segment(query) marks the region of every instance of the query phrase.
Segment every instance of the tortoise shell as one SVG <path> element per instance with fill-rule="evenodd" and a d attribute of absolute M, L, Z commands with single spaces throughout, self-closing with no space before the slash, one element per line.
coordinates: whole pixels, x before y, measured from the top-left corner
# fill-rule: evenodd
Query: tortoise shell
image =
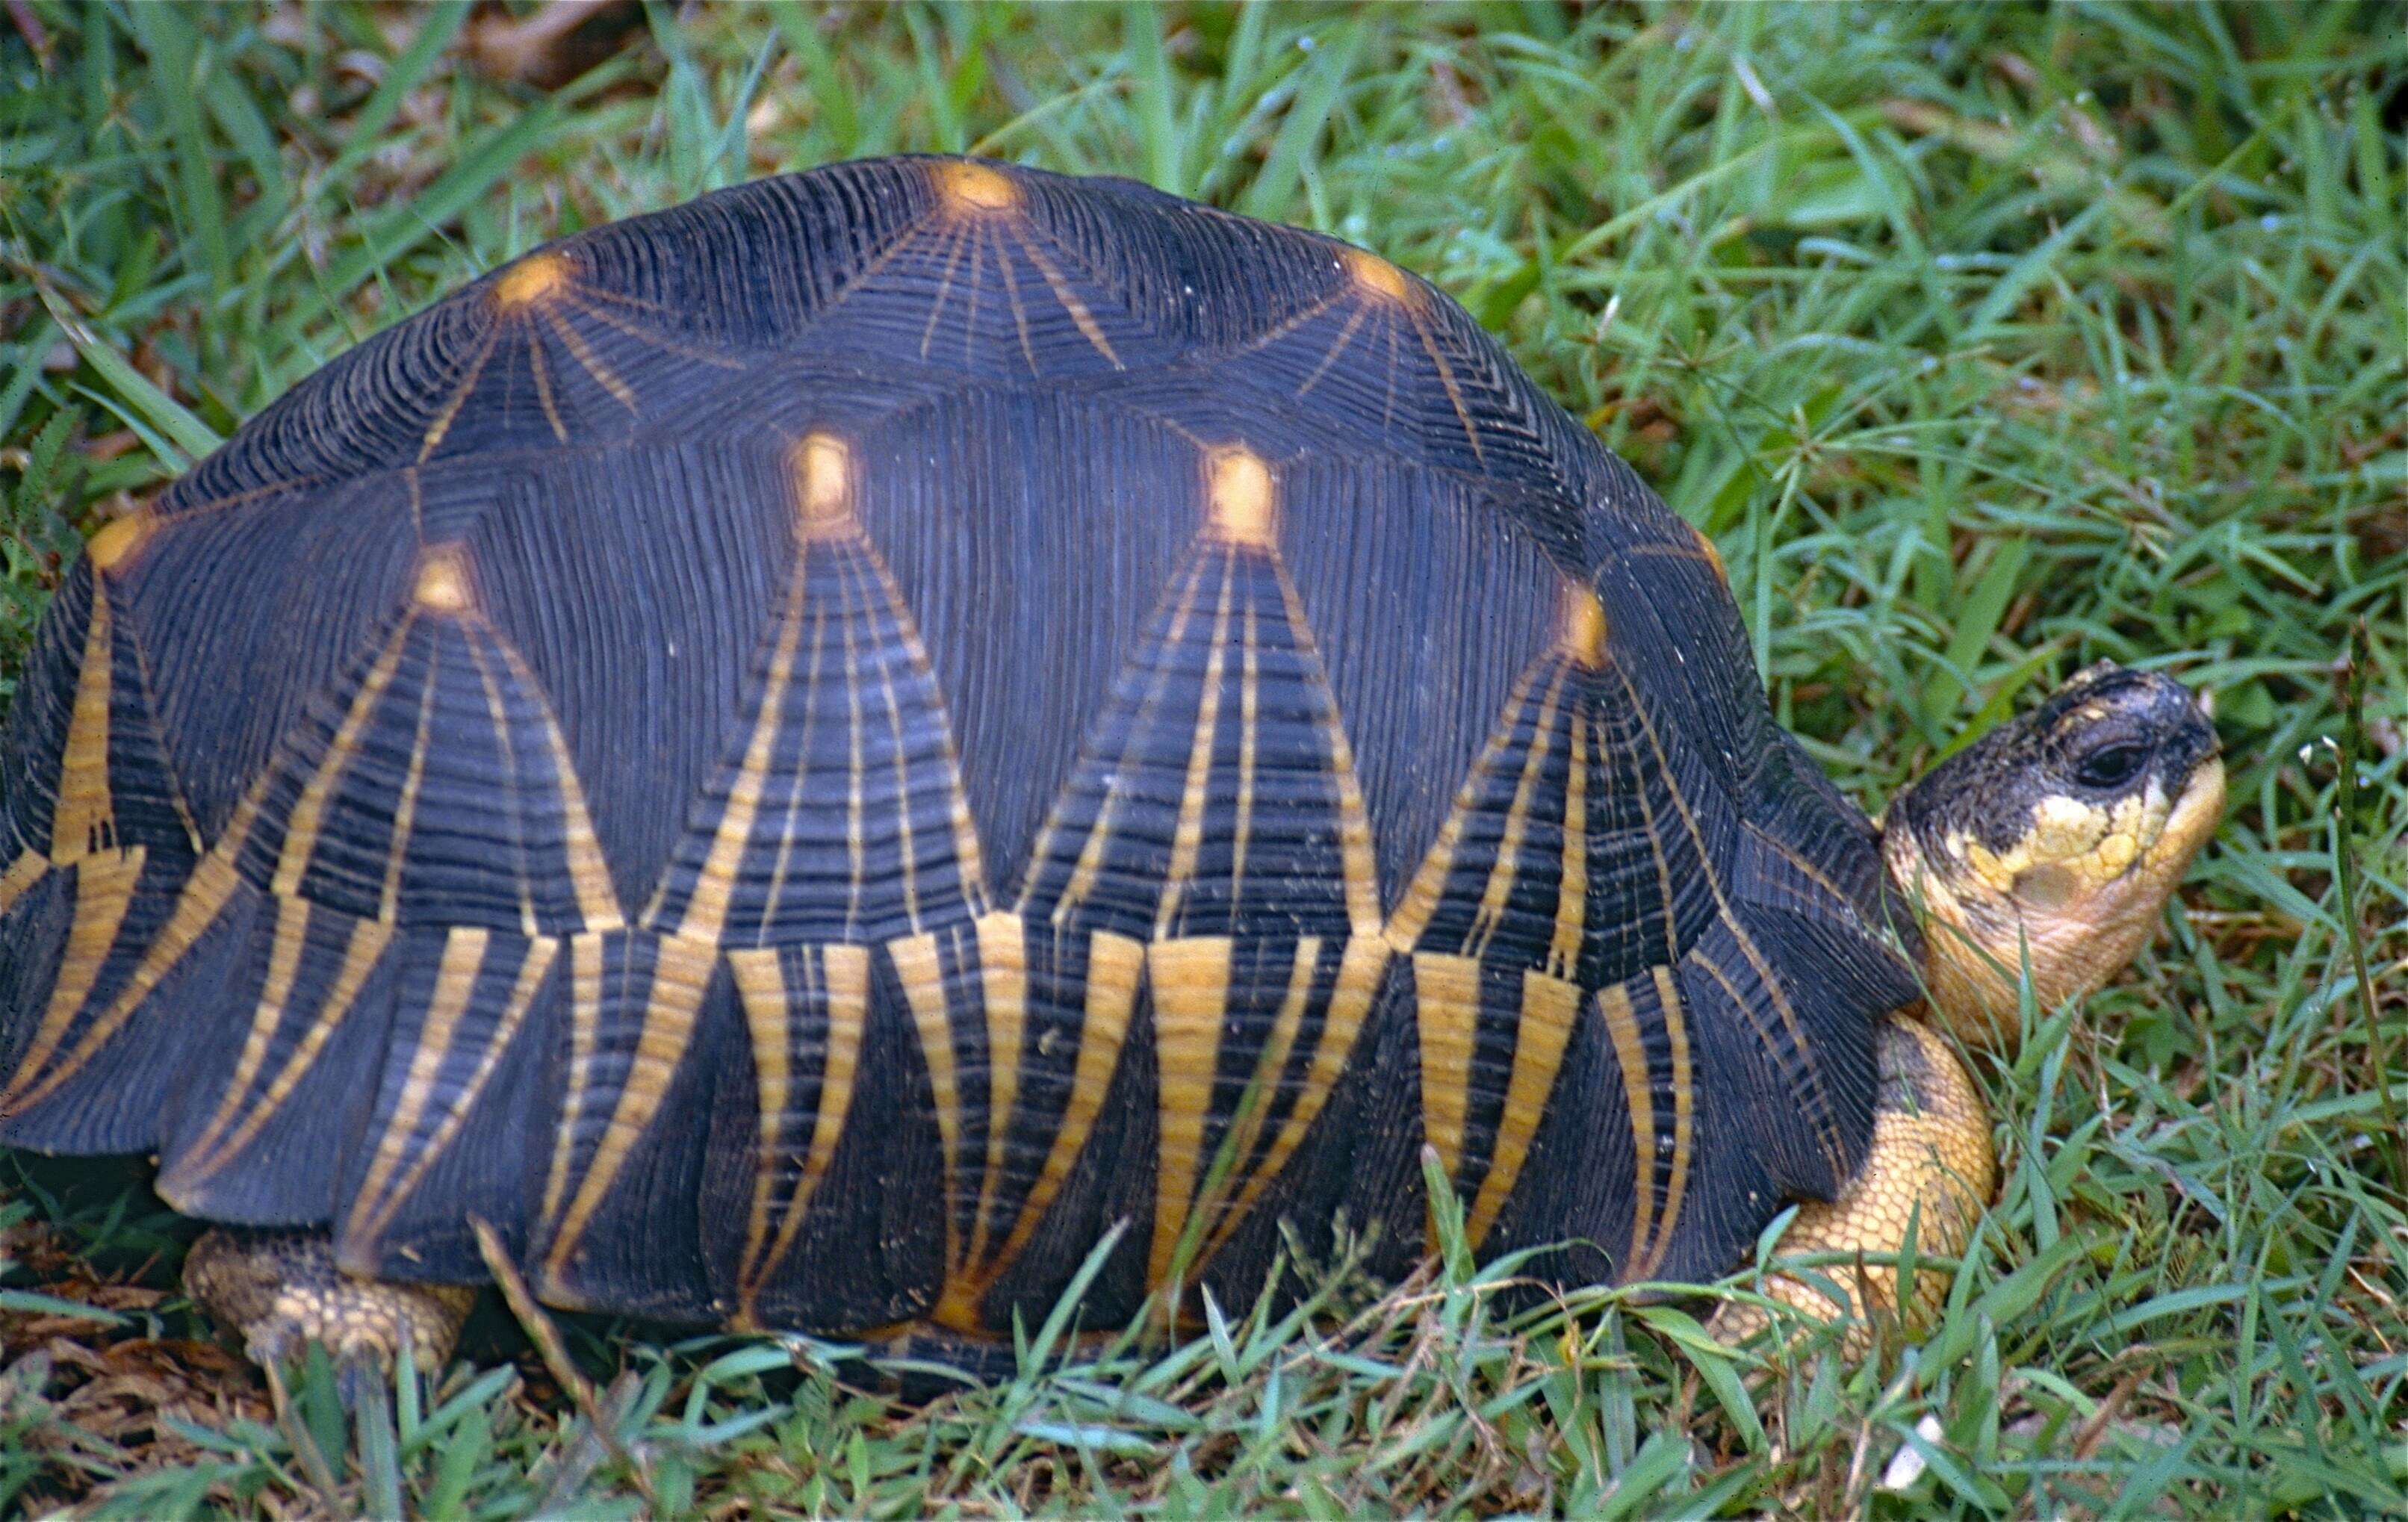
<path fill-rule="evenodd" d="M 1868 1143 L 1875 1017 L 1915 993 L 1886 933 L 1871 831 L 1770 719 L 1713 549 L 1530 382 L 1454 302 L 1372 254 L 1111 179 L 1074 179 L 976 161 L 898 158 L 762 181 L 553 243 L 361 345 L 290 392 L 140 514 L 100 534 L 54 602 L 20 689 L 0 768 L 0 1140 L 48 1151 L 157 1153 L 162 1195 L 196 1217 L 329 1228 L 347 1269 L 408 1280 L 483 1278 L 469 1221 L 490 1221 L 546 1299 L 682 1320 L 845 1332 L 914 1319 L 986 1333 L 1051 1304 L 1115 1226 L 1089 1304 L 1120 1315 L 1171 1274 L 1239 1298 L 1261 1285 L 1287 1223 L 1317 1251 L 1342 1223 L 1379 1228 L 1383 1264 L 1408 1262 L 1426 1234 L 1425 1147 L 1455 1187 L 1480 1252 L 1562 1242 L 1552 1271 L 1595 1281 L 1723 1272 L 1787 1198 L 1832 1195 Z"/>

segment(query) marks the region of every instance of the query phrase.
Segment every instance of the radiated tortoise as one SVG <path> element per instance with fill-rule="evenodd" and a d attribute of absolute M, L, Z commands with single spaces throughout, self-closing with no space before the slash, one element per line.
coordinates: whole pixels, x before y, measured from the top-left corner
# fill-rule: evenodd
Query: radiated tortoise
<path fill-rule="evenodd" d="M 552 243 L 337 358 L 88 552 L 48 613 L 0 756 L 0 1141 L 51 1152 L 156 1154 L 163 1197 L 210 1222 L 189 1279 L 269 1357 L 314 1335 L 351 1354 L 389 1354 L 401 1319 L 438 1355 L 485 1265 L 471 1223 L 485 1221 L 541 1299 L 674 1321 L 856 1335 L 911 1326 L 989 1338 L 1050 1307 L 1107 1231 L 1125 1228 L 1086 1298 L 1090 1325 L 1128 1316 L 1174 1271 L 1232 1305 L 1257 1292 L 1288 1228 L 1318 1251 L 1343 1219 L 1392 1271 L 1424 1251 L 1429 1148 L 1480 1253 L 1560 1243 L 1537 1268 L 1562 1282 L 1710 1279 L 1736 1267 L 1776 1212 L 1802 1200 L 1791 1244 L 1953 1252 L 1991 1188 L 1989 1123 L 1955 1051 L 2014 1032 L 2023 969 L 2042 1008 L 2098 985 L 2133 955 L 2220 809 L 2214 733 L 2186 691 L 2165 678 L 2100 666 L 1933 771 L 1874 828 L 1771 719 L 1718 555 L 1433 287 L 1362 250 L 1111 180 L 928 157 L 862 163 L 755 183 Z"/>

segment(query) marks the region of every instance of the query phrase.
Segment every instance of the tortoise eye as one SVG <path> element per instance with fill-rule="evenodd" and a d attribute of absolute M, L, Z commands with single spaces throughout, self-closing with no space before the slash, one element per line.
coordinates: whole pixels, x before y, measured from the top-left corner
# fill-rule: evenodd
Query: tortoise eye
<path fill-rule="evenodd" d="M 2114 788 L 2128 783 L 2141 770 L 2148 756 L 2147 746 L 2130 741 L 2120 741 L 2107 744 L 2084 755 L 2076 765 L 2075 778 L 2083 786 L 2100 789 Z"/>

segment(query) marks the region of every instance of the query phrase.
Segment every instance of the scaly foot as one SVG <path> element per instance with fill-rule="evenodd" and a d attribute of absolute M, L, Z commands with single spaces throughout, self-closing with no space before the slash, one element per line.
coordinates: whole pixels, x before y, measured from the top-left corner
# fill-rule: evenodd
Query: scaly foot
<path fill-rule="evenodd" d="M 1962 1065 L 1939 1036 L 1919 1021 L 1893 1015 L 1876 1037 L 1880 1081 L 1872 1142 L 1860 1170 L 1836 1200 L 1804 1204 L 1778 1245 L 1781 1254 L 1853 1253 L 1883 1258 L 1901 1252 L 1913 1220 L 1917 1257 L 1958 1256 L 1995 1185 L 1995 1165 L 1987 1114 Z M 1884 1312 L 1899 1315 L 1911 1329 L 1928 1324 L 1942 1307 L 1951 1276 L 1940 1270 L 1918 1270 L 1913 1293 L 1901 1307 L 1894 1266 L 1841 1261 L 1811 1271 L 1846 1292 L 1845 1305 L 1808 1280 L 1784 1273 L 1767 1274 L 1762 1288 L 1768 1298 L 1818 1319 L 1851 1318 L 1844 1344 L 1851 1356 L 1861 1356 L 1871 1340 L 1865 1292 L 1869 1286 Z M 1710 1328 L 1718 1339 L 1735 1345 L 1772 1322 L 1772 1314 L 1762 1307 L 1731 1301 L 1714 1315 Z"/>
<path fill-rule="evenodd" d="M 338 1269 L 328 1238 L 318 1232 L 222 1228 L 208 1231 L 195 1242 L 187 1258 L 183 1285 L 193 1299 L 243 1336 L 250 1358 L 263 1365 L 280 1365 L 299 1358 L 312 1340 L 324 1346 L 343 1374 L 347 1394 L 360 1377 L 388 1378 L 402 1348 L 406 1326 L 417 1367 L 432 1374 L 447 1362 L 476 1291 L 466 1286 L 403 1284 L 356 1278 Z"/>

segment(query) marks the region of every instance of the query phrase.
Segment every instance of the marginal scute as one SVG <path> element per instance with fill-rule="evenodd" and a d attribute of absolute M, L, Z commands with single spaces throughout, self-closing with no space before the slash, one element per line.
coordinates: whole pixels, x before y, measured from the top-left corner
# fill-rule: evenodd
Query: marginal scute
<path fill-rule="evenodd" d="M 350 1266 L 373 1266 L 380 1255 L 380 1238 L 430 1169 L 446 1155 L 502 1059 L 558 955 L 560 940 L 542 937 L 525 942 L 498 1017 L 474 1008 L 474 994 L 496 937 L 481 927 L 455 926 L 449 931 L 432 982 L 432 996 L 404 1066 L 402 1084 L 380 1109 L 370 1164 L 338 1235 L 337 1254 Z"/>
<path fill-rule="evenodd" d="M 1571 1034 L 1582 1017 L 1583 993 L 1577 984 L 1536 971 L 1523 973 L 1514 1047 L 1504 1101 L 1486 1171 L 1471 1199 L 1465 1220 L 1466 1238 L 1474 1242 L 1484 1242 L 1517 1183 L 1538 1130 L 1549 1110 L 1553 1092 Z"/>
<path fill-rule="evenodd" d="M 868 950 L 855 944 L 793 950 L 737 950 L 727 955 L 744 1010 L 758 1082 L 758 1139 L 744 1248 L 737 1269 L 737 1326 L 760 1326 L 757 1307 L 764 1285 L 793 1248 L 844 1128 L 854 1090 L 861 1040 L 867 1027 L 870 979 Z M 817 1072 L 804 1072 L 796 1061 L 807 1019 L 818 1032 Z M 817 1088 L 808 1111 L 797 1102 L 806 1079 Z M 785 972 L 790 964 L 801 975 L 790 983 Z"/>
<path fill-rule="evenodd" d="M 200 1199 L 201 1186 L 237 1158 L 281 1111 L 350 1015 L 392 935 L 392 926 L 374 920 L 353 921 L 345 928 L 338 915 L 315 919 L 307 899 L 278 898 L 266 950 L 266 967 L 236 1066 L 208 1121 L 196 1136 L 180 1140 L 165 1162 L 158 1189 L 171 1203 Z"/>

